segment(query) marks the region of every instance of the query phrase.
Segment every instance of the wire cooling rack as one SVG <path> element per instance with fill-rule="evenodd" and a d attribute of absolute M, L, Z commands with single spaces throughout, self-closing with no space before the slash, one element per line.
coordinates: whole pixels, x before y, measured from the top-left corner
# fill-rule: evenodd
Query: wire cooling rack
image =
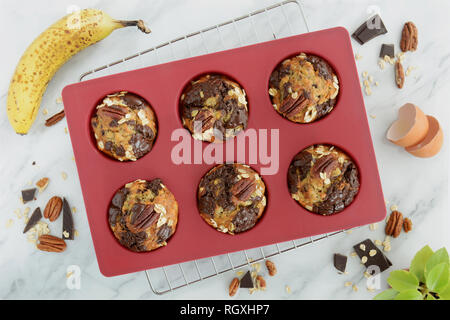
<path fill-rule="evenodd" d="M 300 0 L 288 0 L 242 16 L 169 41 L 127 57 L 86 72 L 80 76 L 80 81 L 116 73 L 210 53 L 253 44 L 294 35 L 309 32 L 308 24 Z M 276 244 L 254 249 L 246 250 L 149 270 L 145 271 L 148 282 L 152 291 L 159 295 L 171 292 L 175 290 L 216 276 L 231 271 L 246 267 L 250 268 L 252 264 L 295 249 L 344 233 L 345 229 L 335 232 Z"/>

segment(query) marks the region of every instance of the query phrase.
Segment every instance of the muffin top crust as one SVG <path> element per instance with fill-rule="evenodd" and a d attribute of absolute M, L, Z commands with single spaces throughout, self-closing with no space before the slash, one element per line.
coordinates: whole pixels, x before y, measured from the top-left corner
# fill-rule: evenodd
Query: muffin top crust
<path fill-rule="evenodd" d="M 339 91 L 339 82 L 335 73 L 329 64 L 321 58 L 314 55 L 309 55 L 303 53 L 287 59 L 280 63 L 271 74 L 269 82 L 269 95 L 276 111 L 291 121 L 299 123 L 309 123 L 321 118 L 332 111 L 335 105 L 337 96 Z"/>
<path fill-rule="evenodd" d="M 203 176 L 200 182 L 198 192 L 198 207 L 202 218 L 211 226 L 221 232 L 231 234 L 239 233 L 253 228 L 262 214 L 266 205 L 265 189 L 265 185 L 258 173 L 246 165 L 237 164 L 224 164 L 216 166 Z"/>
<path fill-rule="evenodd" d="M 353 160 L 345 153 L 341 150 L 333 146 L 327 145 L 315 145 L 307 148 L 302 151 L 295 156 L 290 165 L 288 173 L 288 185 L 292 198 L 299 202 L 303 207 L 312 212 L 324 215 L 330 215 L 341 211 L 352 202 L 359 190 L 359 172 Z"/>
<path fill-rule="evenodd" d="M 174 196 L 162 182 L 158 178 L 151 181 L 141 180 L 137 180 L 129 183 L 117 191 L 110 203 L 108 214 L 109 225 L 115 236 L 121 245 L 135 252 L 150 251 L 166 245 L 168 240 L 174 233 L 176 229 L 178 218 L 178 204 Z"/>
<path fill-rule="evenodd" d="M 95 112 L 91 119 L 91 125 L 97 144 L 98 149 L 107 155 L 120 161 L 135 161 L 151 151 L 157 132 L 157 126 L 155 114 L 147 101 L 135 94 L 124 91 L 107 95 L 96 108 Z"/>
<path fill-rule="evenodd" d="M 233 137 L 241 131 L 246 129 L 248 118 L 248 111 L 246 95 L 244 90 L 235 82 L 223 75 L 217 74 L 208 74 L 202 76 L 188 84 L 181 95 L 180 102 L 180 111 L 183 124 L 191 133 L 194 139 L 210 142 L 219 142 Z"/>

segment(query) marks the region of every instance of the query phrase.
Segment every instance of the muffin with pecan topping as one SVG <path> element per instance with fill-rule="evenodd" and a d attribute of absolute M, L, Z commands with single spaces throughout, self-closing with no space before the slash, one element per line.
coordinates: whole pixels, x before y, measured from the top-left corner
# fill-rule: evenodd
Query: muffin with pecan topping
<path fill-rule="evenodd" d="M 183 124 L 191 133 L 194 139 L 210 142 L 219 141 L 223 141 L 233 137 L 241 131 L 246 129 L 248 118 L 248 110 L 245 92 L 240 85 L 223 75 L 215 74 L 208 74 L 200 77 L 191 82 L 184 90 L 180 99 L 180 112 Z"/>
<path fill-rule="evenodd" d="M 150 251 L 166 245 L 168 240 L 174 233 L 176 229 L 178 218 L 178 204 L 173 194 L 162 183 L 160 179 L 155 179 L 151 181 L 139 180 L 129 183 L 116 192 L 110 204 L 108 214 L 110 227 L 114 235 L 121 245 L 133 251 L 137 252 Z"/>
<path fill-rule="evenodd" d="M 151 107 L 147 101 L 138 95 L 124 91 L 107 95 L 97 107 L 95 112 L 91 119 L 91 125 L 97 144 L 98 149 L 107 155 L 120 161 L 135 161 L 151 151 L 157 132 L 157 124 L 155 115 Z"/>
<path fill-rule="evenodd" d="M 198 207 L 202 218 L 211 226 L 221 232 L 233 235 L 253 228 L 258 220 L 262 215 L 266 205 L 265 189 L 265 185 L 258 173 L 251 169 L 249 166 L 241 164 L 221 164 L 210 170 L 200 181 L 198 192 Z"/>
<path fill-rule="evenodd" d="M 298 123 L 309 123 L 321 118 L 332 111 L 336 103 L 336 99 L 339 91 L 339 81 L 334 71 L 328 63 L 321 58 L 314 55 L 309 55 L 303 53 L 285 60 L 277 66 L 271 75 L 269 82 L 269 93 L 274 107 L 276 111 L 289 120 Z"/>
<path fill-rule="evenodd" d="M 340 212 L 351 203 L 358 192 L 360 186 L 358 169 L 352 159 L 345 153 L 341 150 L 333 146 L 327 145 L 313 145 L 303 150 L 295 156 L 290 165 L 288 172 L 288 185 L 292 198 L 299 202 L 303 207 L 312 212 L 323 215 L 330 215 Z"/>

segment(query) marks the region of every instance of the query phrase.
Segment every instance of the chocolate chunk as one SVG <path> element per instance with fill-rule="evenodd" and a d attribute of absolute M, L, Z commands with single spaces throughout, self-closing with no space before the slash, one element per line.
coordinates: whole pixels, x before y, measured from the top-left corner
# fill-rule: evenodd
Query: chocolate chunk
<path fill-rule="evenodd" d="M 112 141 L 106 141 L 104 146 L 106 151 L 111 151 L 111 149 L 113 146 L 113 145 Z"/>
<path fill-rule="evenodd" d="M 255 287 L 254 286 L 253 279 L 252 279 L 250 271 L 248 271 L 243 277 L 240 281 L 240 288 L 246 288 L 250 289 Z"/>
<path fill-rule="evenodd" d="M 199 209 L 200 211 L 210 215 L 212 217 L 213 217 L 215 210 L 215 199 L 209 195 L 206 195 L 200 198 L 198 205 L 199 205 Z"/>
<path fill-rule="evenodd" d="M 201 211 L 211 215 L 213 215 L 216 204 L 226 210 L 232 211 L 236 208 L 232 200 L 232 194 L 231 190 L 234 184 L 236 176 L 237 175 L 232 164 L 226 164 L 209 173 L 203 177 L 200 183 L 200 187 L 204 189 L 203 194 L 200 196 L 198 205 Z"/>
<path fill-rule="evenodd" d="M 144 102 L 142 98 L 132 93 L 127 92 L 122 98 L 122 99 L 128 107 L 132 108 L 133 109 L 140 109 L 144 104 Z"/>
<path fill-rule="evenodd" d="M 128 230 L 127 230 L 123 232 L 122 231 L 119 241 L 122 245 L 130 249 L 131 250 L 136 252 L 145 251 L 145 247 L 142 243 L 146 240 L 147 236 L 146 232 L 144 231 L 137 233 L 133 233 Z"/>
<path fill-rule="evenodd" d="M 319 76 L 327 80 L 331 80 L 332 79 L 333 71 L 327 62 L 321 58 L 318 57 L 313 55 L 308 55 L 306 59 L 306 60 L 312 64 L 315 71 L 318 72 Z"/>
<path fill-rule="evenodd" d="M 28 221 L 23 231 L 23 233 L 25 233 L 29 230 L 35 225 L 39 222 L 42 217 L 41 209 L 39 208 L 40 207 L 36 208 L 31 216 Z"/>
<path fill-rule="evenodd" d="M 171 227 L 170 227 L 166 224 L 164 224 L 159 230 L 157 233 L 157 242 L 158 244 L 163 242 L 167 240 L 171 235 L 172 231 Z"/>
<path fill-rule="evenodd" d="M 24 203 L 34 200 L 36 199 L 34 197 L 37 189 L 36 188 L 32 188 L 30 189 L 23 190 L 21 191 L 22 195 L 22 199 Z"/>
<path fill-rule="evenodd" d="M 367 260 L 364 264 L 366 267 L 371 269 L 369 273 L 372 275 L 382 272 L 389 268 L 392 264 L 391 262 L 383 253 L 370 239 L 367 239 L 355 245 L 354 246 L 355 251 L 360 258 L 361 259 L 366 256 Z"/>
<path fill-rule="evenodd" d="M 334 267 L 339 271 L 343 273 L 345 272 L 347 261 L 347 256 L 341 254 L 335 253 L 334 256 Z"/>
<path fill-rule="evenodd" d="M 235 233 L 239 233 L 247 230 L 251 228 L 255 225 L 257 220 L 258 208 L 252 207 L 242 207 L 233 219 L 232 222 L 235 227 L 234 231 Z"/>
<path fill-rule="evenodd" d="M 333 108 L 336 103 L 336 99 L 331 99 L 321 104 L 316 105 L 317 117 L 318 119 L 324 116 L 330 112 Z"/>
<path fill-rule="evenodd" d="M 74 226 L 72 214 L 71 209 L 67 200 L 64 197 L 63 202 L 63 227 L 62 238 L 66 240 L 73 240 L 74 238 Z"/>
<path fill-rule="evenodd" d="M 386 55 L 392 58 L 396 57 L 395 56 L 395 53 L 394 44 L 382 44 L 379 57 L 382 58 L 384 58 Z"/>
<path fill-rule="evenodd" d="M 325 199 L 321 202 L 314 205 L 313 210 L 315 212 L 324 215 L 330 215 L 341 211 L 352 202 L 356 194 L 358 193 L 360 184 L 359 181 L 359 176 L 357 168 L 352 162 L 348 162 L 344 165 L 343 172 L 343 179 L 333 181 L 331 185 L 327 190 Z"/>
<path fill-rule="evenodd" d="M 362 24 L 352 35 L 355 40 L 362 45 L 374 38 L 380 35 L 387 33 L 387 30 L 380 16 L 377 14 Z"/>
<path fill-rule="evenodd" d="M 120 209 L 122 208 L 124 202 L 129 191 L 127 188 L 124 187 L 117 191 L 113 198 L 111 202 L 112 204 Z"/>
<path fill-rule="evenodd" d="M 302 151 L 295 156 L 289 168 L 288 173 L 288 179 L 289 189 L 292 194 L 298 192 L 297 183 L 305 178 L 309 172 L 311 168 L 311 162 L 313 158 L 311 154 L 306 151 Z"/>
<path fill-rule="evenodd" d="M 125 156 L 125 149 L 121 146 L 114 145 L 112 148 L 115 154 L 119 157 L 121 157 Z"/>
<path fill-rule="evenodd" d="M 135 133 L 131 138 L 128 143 L 132 146 L 133 152 L 136 158 L 140 158 L 150 151 L 151 147 L 151 141 L 150 141 L 144 137 L 141 133 Z"/>
<path fill-rule="evenodd" d="M 108 213 L 109 219 L 109 223 L 111 226 L 115 226 L 116 224 L 117 216 L 121 213 L 121 209 L 120 209 L 116 207 L 111 205 L 109 208 Z"/>
<path fill-rule="evenodd" d="M 146 187 L 148 188 L 146 189 L 150 189 L 155 196 L 160 192 L 158 191 L 162 189 L 161 183 L 162 185 L 162 180 L 158 178 L 156 178 L 147 183 Z"/>

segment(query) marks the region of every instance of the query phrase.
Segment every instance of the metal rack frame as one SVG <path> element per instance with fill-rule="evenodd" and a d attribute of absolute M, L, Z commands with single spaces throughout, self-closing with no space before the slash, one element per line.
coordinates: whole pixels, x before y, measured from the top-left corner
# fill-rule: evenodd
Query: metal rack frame
<path fill-rule="evenodd" d="M 209 53 L 231 49 L 225 42 L 225 28 L 232 28 L 227 31 L 238 40 L 232 47 L 241 47 L 248 44 L 252 44 L 310 31 L 300 0 L 287 0 L 248 14 L 174 39 L 127 57 L 91 70 L 82 74 L 78 81 L 82 81 L 89 77 L 100 76 L 114 73 L 114 67 L 121 67 L 121 72 L 151 65 L 148 61 L 144 64 L 143 59 L 153 53 L 156 58 L 156 64 L 180 59 L 175 53 L 177 46 L 181 45 L 188 54 L 180 58 L 192 57 L 197 55 L 193 50 L 192 42 L 198 41 L 202 49 L 200 54 Z M 245 267 L 251 268 L 253 264 L 292 250 L 344 233 L 346 229 L 334 232 L 307 238 L 295 240 L 269 246 L 229 253 L 222 255 L 144 271 L 150 287 L 155 294 L 160 295 L 176 290 L 219 275 Z M 218 50 L 211 48 L 206 37 L 212 35 L 219 39 L 220 46 Z M 248 23 L 251 29 L 246 33 L 237 24 Z M 268 28 L 263 34 L 257 26 L 258 21 Z M 296 26 L 293 19 L 292 14 L 302 22 L 302 27 Z M 162 60 L 165 55 L 161 51 L 169 49 L 169 57 L 167 61 Z M 140 61 L 140 64 L 127 68 L 127 63 L 133 61 Z M 273 21 L 277 13 L 279 25 Z M 238 254 L 240 262 L 233 262 L 233 254 L 235 261 Z M 251 39 L 250 43 L 246 43 L 245 36 Z M 205 271 L 208 264 L 210 271 Z"/>

